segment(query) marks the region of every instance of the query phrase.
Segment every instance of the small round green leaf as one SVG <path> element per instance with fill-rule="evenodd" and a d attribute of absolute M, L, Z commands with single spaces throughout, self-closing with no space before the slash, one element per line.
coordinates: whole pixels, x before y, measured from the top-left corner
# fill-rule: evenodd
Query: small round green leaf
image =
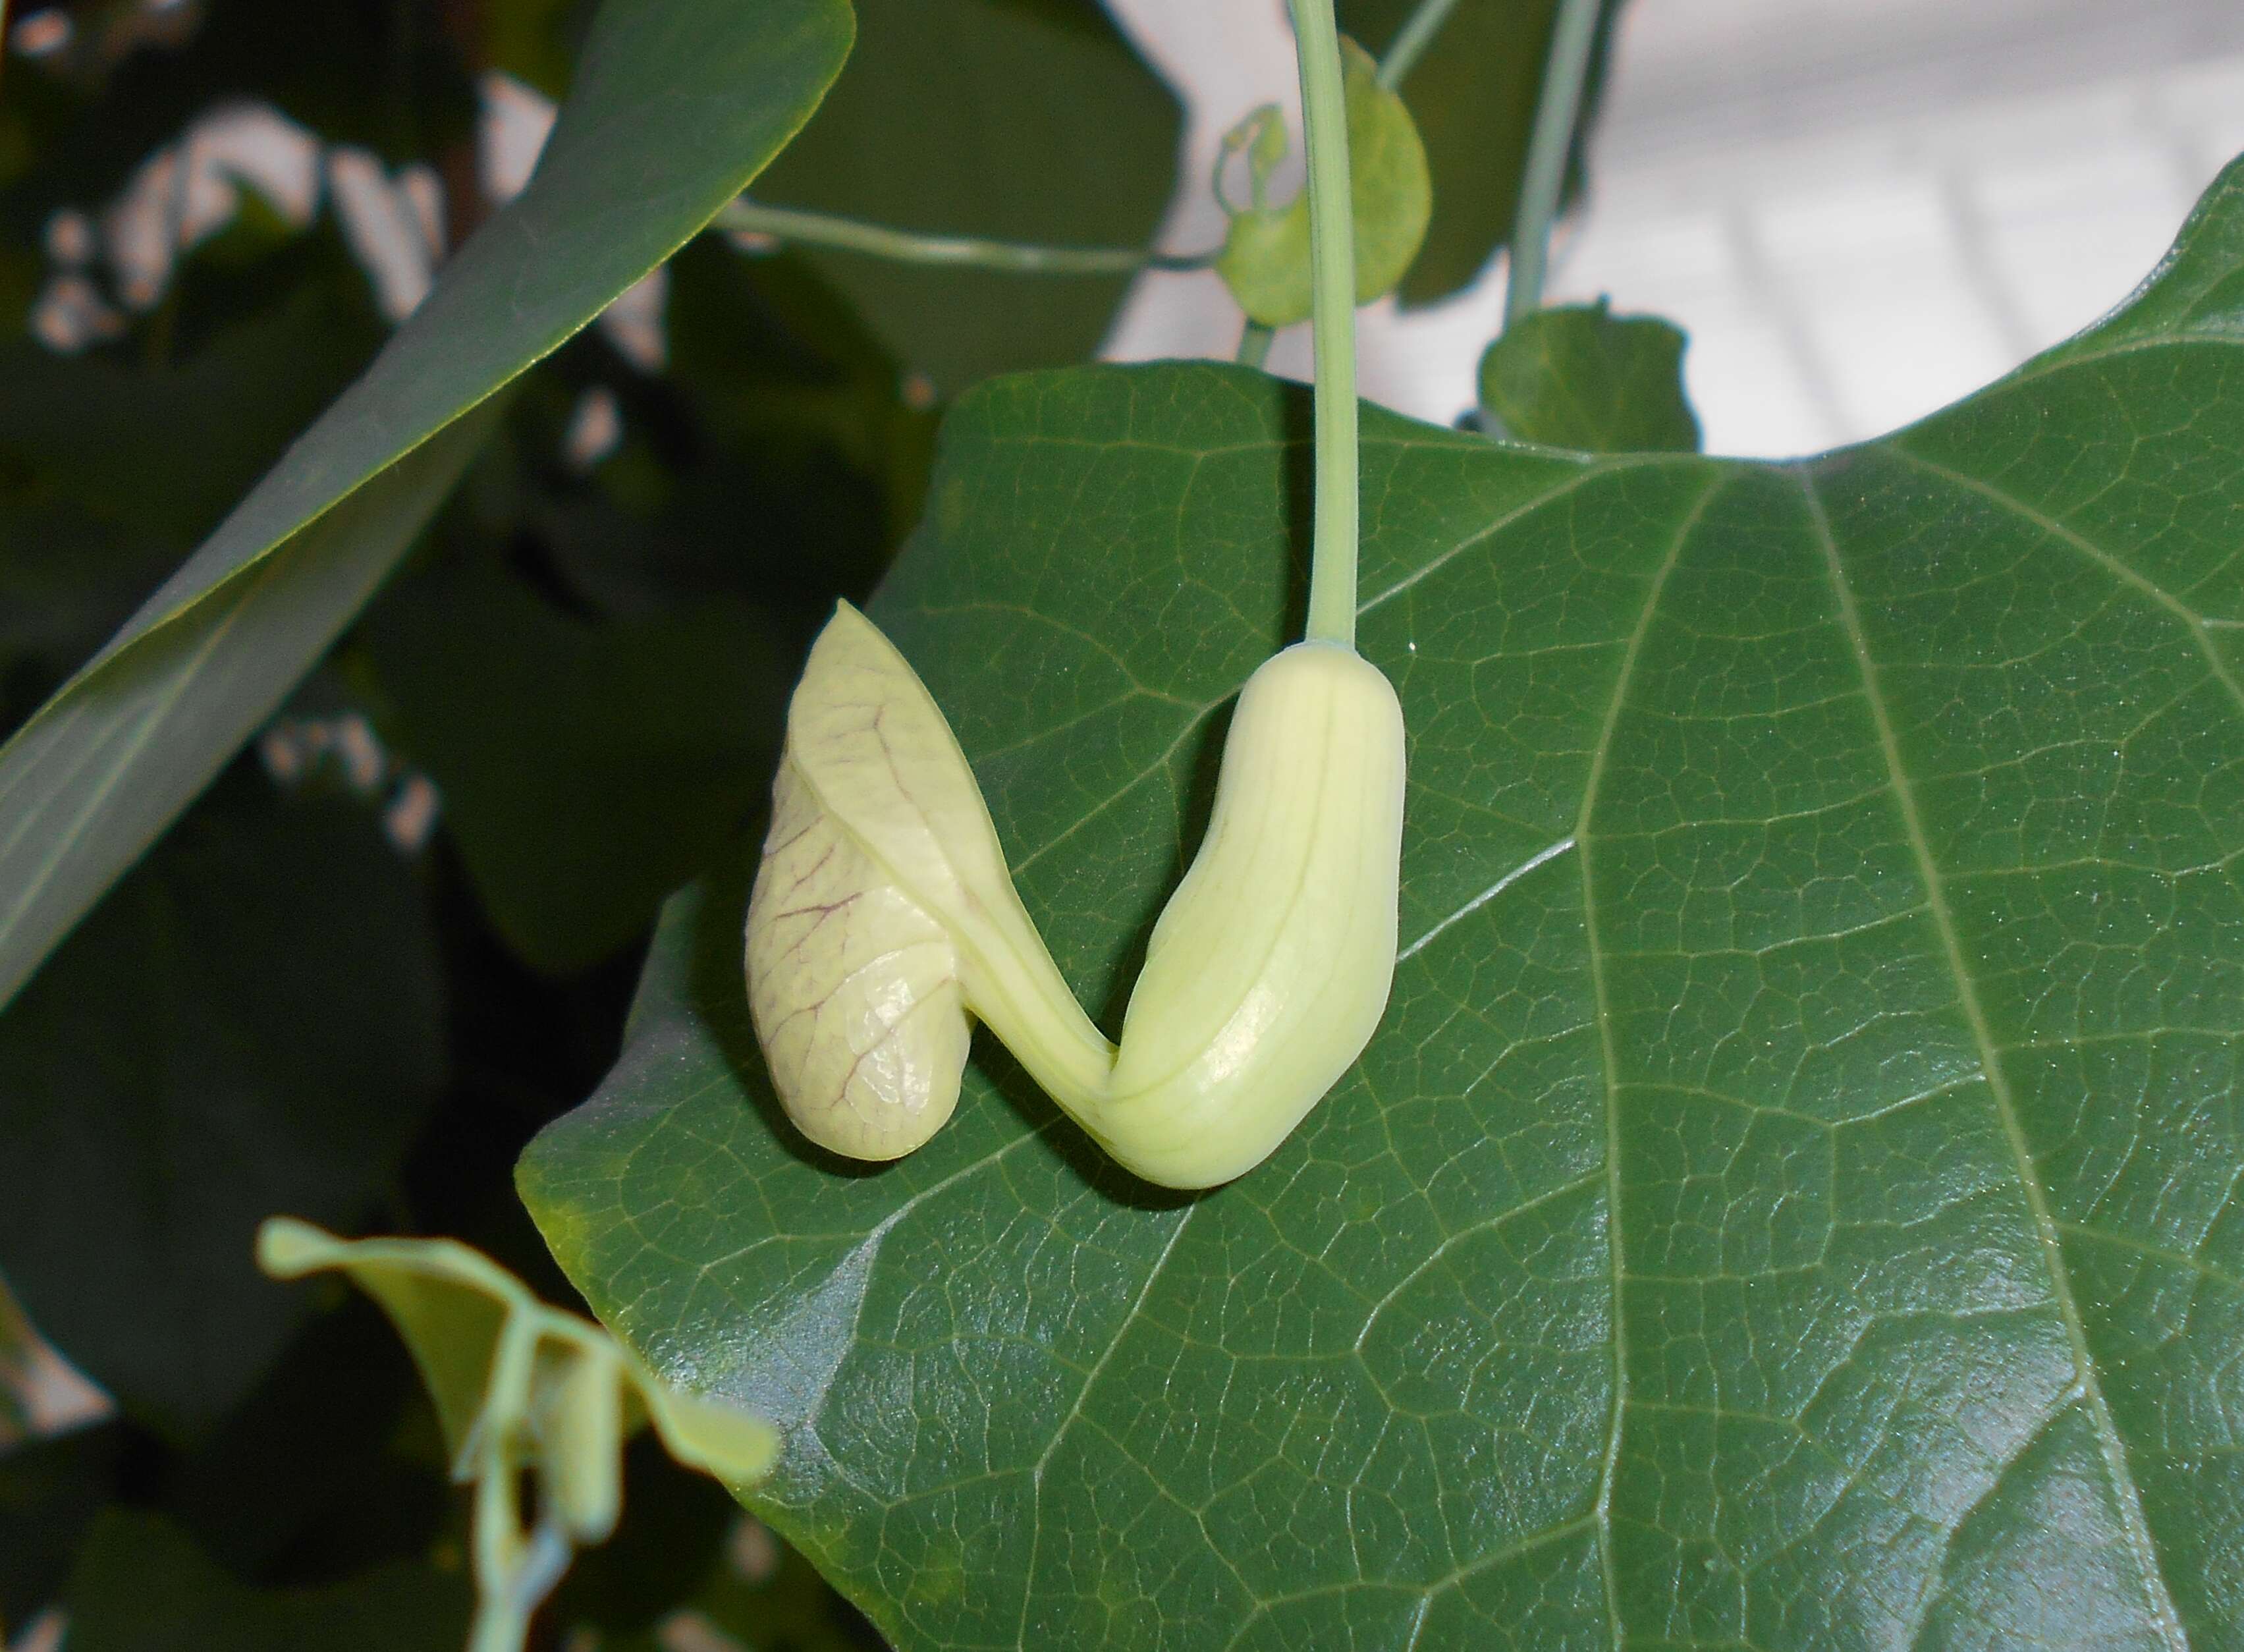
<path fill-rule="evenodd" d="M 1375 64 L 1352 40 L 1342 40 L 1350 159 L 1357 300 L 1365 303 L 1394 289 L 1409 267 L 1424 239 L 1431 209 L 1431 195 L 1425 152 L 1409 113 L 1398 97 L 1378 84 Z M 1259 113 L 1240 130 L 1254 180 L 1254 204 L 1234 214 L 1216 268 L 1251 320 L 1265 327 L 1284 326 L 1308 319 L 1310 309 L 1309 217 L 1306 189 L 1281 209 L 1261 205 L 1261 184 L 1283 153 L 1281 129 Z"/>
<path fill-rule="evenodd" d="M 1590 452 L 1697 451 L 1701 437 L 1685 394 L 1680 369 L 1686 335 L 1664 320 L 1648 316 L 1614 317 L 1602 298 L 1595 305 L 1543 309 L 1520 319 L 1489 346 L 1479 368 L 1479 392 L 1484 429 L 1522 440 Z"/>

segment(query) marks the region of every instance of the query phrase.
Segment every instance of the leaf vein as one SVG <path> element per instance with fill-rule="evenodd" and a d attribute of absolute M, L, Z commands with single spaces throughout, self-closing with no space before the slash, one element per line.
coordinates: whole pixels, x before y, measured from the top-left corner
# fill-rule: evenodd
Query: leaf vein
<path fill-rule="evenodd" d="M 1842 627 L 1852 652 L 1907 838 L 1925 890 L 1930 917 L 1939 939 L 2005 1140 L 2011 1152 L 2071 1349 L 2079 1391 L 2087 1405 L 2126 1540 L 2140 1575 L 2147 1609 L 2160 1642 L 2173 1652 L 2187 1652 L 2187 1642 L 2163 1575 L 2127 1458 L 2127 1449 L 2102 1391 L 2049 1200 L 2033 1159 L 1949 901 L 1945 877 L 1931 850 L 1868 640 L 1828 514 L 1812 475 L 1796 472 L 1820 541 Z"/>

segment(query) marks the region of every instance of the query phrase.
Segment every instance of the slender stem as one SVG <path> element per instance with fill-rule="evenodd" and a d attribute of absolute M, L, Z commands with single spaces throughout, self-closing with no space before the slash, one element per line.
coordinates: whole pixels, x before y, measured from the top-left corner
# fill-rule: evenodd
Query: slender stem
<path fill-rule="evenodd" d="M 1555 219 L 1582 98 L 1601 0 L 1561 0 L 1527 158 L 1512 237 L 1504 322 L 1510 327 L 1540 306 L 1551 224 Z"/>
<path fill-rule="evenodd" d="M 1422 0 L 1391 42 L 1377 69 L 1376 79 L 1382 87 L 1391 91 L 1397 88 L 1416 64 L 1456 7 L 1458 0 Z"/>
<path fill-rule="evenodd" d="M 504 1451 L 492 1450 L 476 1481 L 474 1527 L 478 1600 L 467 1652 L 519 1652 L 526 1639 L 529 1615 L 510 1582 L 521 1541 L 516 1465 Z M 509 1533 L 509 1552 L 503 1559 L 495 1554 L 499 1545 L 488 1534 Z"/>
<path fill-rule="evenodd" d="M 1311 240 L 1315 470 L 1313 558 L 1306 633 L 1308 639 L 1353 646 L 1355 628 L 1358 514 L 1357 403 L 1355 385 L 1355 278 L 1352 204 L 1343 81 L 1332 0 L 1288 0 L 1295 34 L 1302 92 Z"/>
<path fill-rule="evenodd" d="M 753 203 L 742 198 L 721 208 L 713 222 L 718 228 L 770 236 L 778 240 L 842 248 L 904 262 L 986 269 L 1013 273 L 1069 275 L 1125 275 L 1144 268 L 1193 271 L 1211 266 L 1215 254 L 1176 255 L 1135 248 L 1053 247 L 955 235 L 923 234 L 805 210 Z"/>
<path fill-rule="evenodd" d="M 1235 354 L 1235 361 L 1241 364 L 1259 368 L 1264 364 L 1274 335 L 1274 329 L 1250 320 L 1244 325 Z"/>

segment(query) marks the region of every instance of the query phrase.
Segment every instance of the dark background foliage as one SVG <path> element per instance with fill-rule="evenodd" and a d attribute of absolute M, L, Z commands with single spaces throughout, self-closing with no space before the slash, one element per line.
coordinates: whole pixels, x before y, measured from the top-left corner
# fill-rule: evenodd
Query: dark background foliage
<path fill-rule="evenodd" d="M 738 833 L 761 791 L 794 660 L 837 594 L 863 596 L 916 512 L 934 413 L 904 401 L 898 362 L 811 262 L 701 242 L 673 264 L 666 371 L 634 367 L 596 329 L 533 370 L 462 484 L 394 580 L 275 724 L 296 766 L 245 754 L 57 951 L 0 1024 L 0 1269 L 34 1323 L 117 1402 L 106 1421 L 0 1448 L 0 1623 L 10 1636 L 48 1604 L 68 1607 L 73 1647 L 451 1647 L 464 1633 L 463 1517 L 408 1359 L 380 1315 L 340 1291 L 275 1288 L 250 1266 L 254 1222 L 284 1209 L 351 1229 L 455 1234 L 488 1249 L 556 1301 L 574 1301 L 510 1189 L 512 1163 L 531 1134 L 588 1093 L 610 1063 L 656 903 Z M 214 105 L 253 98 L 328 141 L 433 166 L 446 183 L 454 243 L 488 207 L 475 186 L 477 83 L 490 70 L 560 95 L 592 8 L 576 0 L 215 0 L 136 40 L 132 5 L 78 4 L 69 52 L 4 65 L 0 105 L 0 735 L 13 729 L 119 626 L 369 359 L 388 331 L 332 211 L 296 234 L 255 202 L 186 256 L 160 303 L 83 353 L 58 355 L 27 332 L 54 213 L 100 211 L 151 153 Z M 540 1624 L 549 1643 L 584 1624 L 623 1644 L 686 1601 L 755 1647 L 877 1645 L 859 1618 L 703 1479 L 635 1445 L 625 1534 L 581 1567 Z M 590 471 L 562 456 L 571 413 L 596 385 L 620 406 L 622 446 Z M 442 801 L 425 845 L 401 853 L 385 816 L 424 777 Z M 1139 100 L 1163 95 L 1132 63 Z"/>

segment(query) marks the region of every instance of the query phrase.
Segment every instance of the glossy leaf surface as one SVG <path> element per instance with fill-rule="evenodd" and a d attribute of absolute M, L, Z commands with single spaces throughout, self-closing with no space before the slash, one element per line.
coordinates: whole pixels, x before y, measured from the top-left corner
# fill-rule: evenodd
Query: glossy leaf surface
<path fill-rule="evenodd" d="M 608 0 L 587 44 L 571 95 L 530 187 L 461 249 L 422 304 L 372 363 L 81 674 L 0 749 L 0 996 L 3 1003 L 70 927 L 278 705 L 394 565 L 463 466 L 482 431 L 455 423 L 592 319 L 605 304 L 695 232 L 771 158 L 808 117 L 848 51 L 852 24 L 845 0 Z"/>
<path fill-rule="evenodd" d="M 2244 1616 L 2244 1461 L 2237 1455 L 2244 1020 L 2244 177 L 2230 173 L 2153 284 L 2101 326 L 1950 410 L 1887 440 L 1798 466 L 1535 452 L 1367 415 L 1362 645 L 1396 683 L 1412 735 L 1401 960 L 1389 1016 L 1358 1067 L 1262 1168 L 1204 1198 L 1164 1198 L 1111 1172 L 986 1045 L 950 1127 L 894 1168 L 850 1175 L 803 1153 L 774 1115 L 740 990 L 737 870 L 671 908 L 618 1064 L 599 1094 L 532 1146 L 519 1181 L 558 1254 L 601 1314 L 653 1362 L 781 1421 L 787 1447 L 755 1501 L 907 1647 L 2234 1647 Z M 1303 409 L 1259 375 L 1166 365 L 1008 379 L 953 413 L 925 524 L 873 608 L 951 716 L 1060 968 L 1108 1024 L 1204 815 L 1214 723 L 1240 680 L 1299 621 Z"/>

